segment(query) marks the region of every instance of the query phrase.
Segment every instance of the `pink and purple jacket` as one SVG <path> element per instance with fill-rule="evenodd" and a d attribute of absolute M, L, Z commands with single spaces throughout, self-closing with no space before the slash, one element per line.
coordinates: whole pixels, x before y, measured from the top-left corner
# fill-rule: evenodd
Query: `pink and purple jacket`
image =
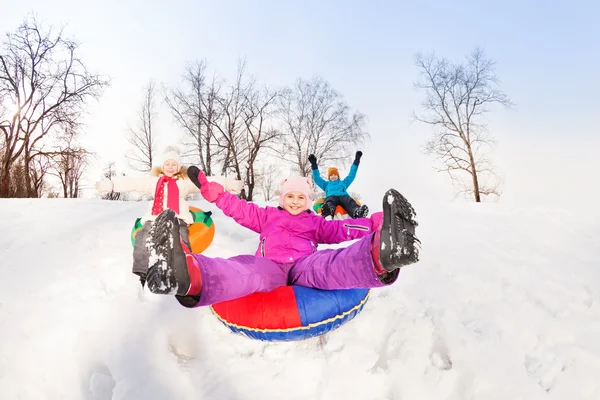
<path fill-rule="evenodd" d="M 255 255 L 266 257 L 279 264 L 293 263 L 299 259 L 317 251 L 318 244 L 335 244 L 364 237 L 372 233 L 381 221 L 381 213 L 376 213 L 370 218 L 339 220 L 326 220 L 308 210 L 294 217 L 282 208 L 269 206 L 262 208 L 255 204 L 239 199 L 233 194 L 226 192 L 217 200 L 216 204 L 226 215 L 231 217 L 239 224 L 251 230 L 260 234 L 260 243 Z"/>

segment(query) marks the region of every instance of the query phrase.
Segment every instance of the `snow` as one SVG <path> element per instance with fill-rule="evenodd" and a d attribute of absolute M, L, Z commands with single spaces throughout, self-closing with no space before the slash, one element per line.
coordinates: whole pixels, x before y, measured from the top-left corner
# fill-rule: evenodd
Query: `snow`
<path fill-rule="evenodd" d="M 509 206 L 505 204 L 452 204 L 414 203 L 420 222 L 416 232 L 422 243 L 421 262 L 402 270 L 398 281 L 390 288 L 374 290 L 361 315 L 323 338 L 291 343 L 263 343 L 232 334 L 206 309 L 184 309 L 171 297 L 143 292 L 131 271 L 132 251 L 129 235 L 134 221 L 145 209 L 143 202 L 113 202 L 90 199 L 9 199 L 0 201 L 0 399 L 450 399 L 599 399 L 600 391 L 600 214 L 591 210 Z M 259 237 L 236 224 L 211 205 L 199 200 L 192 205 L 213 211 L 217 234 L 206 255 L 225 257 L 254 252 Z"/>

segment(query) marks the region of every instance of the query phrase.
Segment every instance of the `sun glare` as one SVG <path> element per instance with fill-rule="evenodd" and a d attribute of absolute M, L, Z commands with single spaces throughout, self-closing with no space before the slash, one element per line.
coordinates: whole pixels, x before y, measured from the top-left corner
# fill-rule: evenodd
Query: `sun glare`
<path fill-rule="evenodd" d="M 18 104 L 12 104 L 8 106 L 9 114 L 9 115 L 11 118 L 15 116 L 20 110 Z"/>
<path fill-rule="evenodd" d="M 6 118 L 7 119 L 11 119 L 19 112 L 19 108 L 18 104 L 14 103 L 7 103 L 9 104 L 0 105 L 0 117 Z"/>

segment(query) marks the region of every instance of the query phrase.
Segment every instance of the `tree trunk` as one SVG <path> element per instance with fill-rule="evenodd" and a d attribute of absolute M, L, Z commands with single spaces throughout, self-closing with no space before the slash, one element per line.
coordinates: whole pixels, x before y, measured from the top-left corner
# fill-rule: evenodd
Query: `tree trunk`
<path fill-rule="evenodd" d="M 210 148 L 211 140 L 211 134 L 207 134 L 206 143 L 206 155 L 205 159 L 206 163 L 206 174 L 209 176 L 213 175 L 212 174 L 212 153 Z M 207 129 L 211 129 L 208 127 L 207 125 Z"/>
<path fill-rule="evenodd" d="M 241 175 L 241 173 L 239 165 L 236 158 L 235 164 L 235 168 L 236 176 L 238 180 L 243 181 Z M 243 188 L 240 194 L 242 199 L 248 200 L 245 188 Z"/>
<path fill-rule="evenodd" d="M 68 198 L 68 184 L 65 177 L 65 181 L 63 183 L 63 198 Z"/>
<path fill-rule="evenodd" d="M 477 202 L 481 202 L 480 194 L 479 185 L 476 167 L 474 158 L 470 146 L 468 148 L 469 155 L 469 159 L 471 164 L 472 171 L 473 189 L 475 200 Z"/>
<path fill-rule="evenodd" d="M 254 172 L 253 167 L 250 167 L 247 171 L 246 178 L 248 189 L 248 193 L 246 199 L 246 200 L 251 201 L 252 201 L 254 188 L 255 187 Z M 250 161 L 253 165 L 254 161 L 254 160 Z"/>
<path fill-rule="evenodd" d="M 6 163 L 5 162 L 0 173 L 0 198 L 6 198 L 10 197 L 10 164 Z"/>
<path fill-rule="evenodd" d="M 253 191 L 255 186 L 254 183 L 250 183 L 252 184 L 248 184 L 248 194 L 247 199 L 248 201 L 252 201 L 253 199 Z"/>
<path fill-rule="evenodd" d="M 37 194 L 34 188 L 31 177 L 31 171 L 30 167 L 31 159 L 28 153 L 27 153 L 25 157 L 24 166 L 25 184 L 26 194 L 27 198 L 33 198 L 37 197 L 36 194 Z"/>
<path fill-rule="evenodd" d="M 480 194 L 479 190 L 479 186 L 478 181 L 477 174 L 474 170 L 473 177 L 473 181 L 474 191 L 475 201 L 477 202 L 481 202 Z"/>
<path fill-rule="evenodd" d="M 206 169 L 205 173 L 209 176 L 213 175 L 212 174 L 212 154 L 211 147 L 212 137 L 213 133 L 212 132 L 213 110 L 211 105 L 207 112 L 208 113 L 207 117 L 206 128 L 206 138 L 205 142 L 206 150 L 206 154 L 205 158 L 206 162 Z"/>

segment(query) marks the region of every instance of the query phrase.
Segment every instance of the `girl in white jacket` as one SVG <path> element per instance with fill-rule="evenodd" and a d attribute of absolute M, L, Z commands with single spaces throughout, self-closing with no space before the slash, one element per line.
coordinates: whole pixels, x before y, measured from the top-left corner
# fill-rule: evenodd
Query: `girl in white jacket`
<path fill-rule="evenodd" d="M 147 212 L 141 218 L 142 228 L 136 235 L 135 245 L 133 254 L 134 258 L 133 273 L 139 276 L 143 286 L 147 269 L 144 260 L 148 260 L 145 244 L 146 238 L 150 228 L 150 221 L 154 220 L 164 209 L 171 209 L 177 214 L 178 218 L 186 223 L 180 225 L 184 229 L 194 222 L 193 216 L 189 210 L 189 206 L 185 198 L 191 194 L 200 193 L 199 189 L 193 184 L 187 176 L 187 168 L 182 166 L 180 153 L 176 147 L 168 147 L 159 159 L 159 165 L 153 168 L 148 176 L 136 177 L 115 177 L 111 180 L 106 179 L 96 183 L 96 188 L 101 192 L 128 192 L 132 191 L 144 194 L 154 194 L 154 199 L 148 206 Z M 239 193 L 243 186 L 241 181 L 222 177 L 209 177 L 209 180 L 219 182 L 230 192 Z"/>

